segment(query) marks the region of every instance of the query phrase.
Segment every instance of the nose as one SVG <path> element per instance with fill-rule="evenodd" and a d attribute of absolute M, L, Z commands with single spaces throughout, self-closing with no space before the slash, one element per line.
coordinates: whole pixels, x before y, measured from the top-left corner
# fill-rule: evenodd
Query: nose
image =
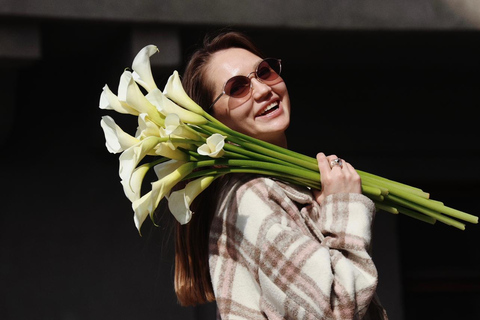
<path fill-rule="evenodd" d="M 272 92 L 272 88 L 268 85 L 260 81 L 255 78 L 252 78 L 251 81 L 252 91 L 252 95 L 255 100 L 259 100 L 270 94 Z"/>

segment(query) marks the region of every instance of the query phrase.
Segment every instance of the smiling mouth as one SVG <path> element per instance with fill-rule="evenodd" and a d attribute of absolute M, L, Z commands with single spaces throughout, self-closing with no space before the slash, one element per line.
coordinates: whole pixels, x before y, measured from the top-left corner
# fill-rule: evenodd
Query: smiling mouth
<path fill-rule="evenodd" d="M 276 102 L 273 102 L 264 109 L 258 116 L 264 116 L 269 114 L 273 112 L 279 108 L 279 104 L 276 100 Z"/>

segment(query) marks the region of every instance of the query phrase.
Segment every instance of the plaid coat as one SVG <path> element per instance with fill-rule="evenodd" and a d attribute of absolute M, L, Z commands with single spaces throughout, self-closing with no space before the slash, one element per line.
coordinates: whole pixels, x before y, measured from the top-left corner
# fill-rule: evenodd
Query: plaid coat
<path fill-rule="evenodd" d="M 369 253 L 371 230 L 374 214 L 374 203 L 361 194 L 339 194 L 328 196 L 320 207 L 308 189 L 257 176 L 236 174 L 225 177 L 225 184 L 220 194 L 215 216 L 210 230 L 209 255 L 210 272 L 219 312 L 222 319 L 386 319 L 386 313 L 374 298 L 378 279 L 375 266 Z"/>

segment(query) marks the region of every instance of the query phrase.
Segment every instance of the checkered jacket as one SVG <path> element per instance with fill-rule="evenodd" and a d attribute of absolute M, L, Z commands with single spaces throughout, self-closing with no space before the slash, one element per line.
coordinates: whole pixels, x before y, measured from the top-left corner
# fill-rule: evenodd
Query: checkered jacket
<path fill-rule="evenodd" d="M 328 196 L 320 207 L 308 189 L 259 176 L 232 174 L 225 178 L 225 184 L 220 194 L 215 216 L 210 230 L 209 257 L 210 273 L 220 316 L 223 320 L 234 319 L 387 319 L 386 313 L 374 298 L 378 279 L 376 269 L 369 252 L 374 211 L 374 204 L 365 196 L 358 194 L 338 194 Z"/>

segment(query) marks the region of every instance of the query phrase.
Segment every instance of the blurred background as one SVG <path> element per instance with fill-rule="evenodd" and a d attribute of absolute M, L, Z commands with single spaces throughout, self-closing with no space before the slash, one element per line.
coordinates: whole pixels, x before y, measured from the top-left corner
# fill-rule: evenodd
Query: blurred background
<path fill-rule="evenodd" d="M 0 319 L 215 319 L 215 304 L 186 308 L 178 306 L 173 289 L 173 249 L 168 218 L 157 228 L 147 222 L 141 238 L 136 231 L 129 201 L 124 197 L 118 176 L 118 155 L 108 154 L 100 124 L 101 115 L 110 115 L 133 133 L 137 119 L 98 109 L 99 96 L 105 83 L 116 92 L 120 75 L 143 45 L 156 44 L 161 51 L 151 59 L 157 84 L 161 89 L 174 69 L 182 72 L 189 55 L 206 33 L 226 26 L 248 33 L 268 56 L 281 58 L 293 108 L 292 124 L 288 131 L 290 149 L 314 156 L 318 150 L 348 159 L 356 168 L 419 187 L 449 206 L 478 215 L 480 147 L 479 140 L 480 2 L 474 0 L 334 1 L 224 1 L 166 0 L 160 1 L 94 0 L 0 0 L 0 184 Z M 439 223 L 433 225 L 379 211 L 375 223 L 373 252 L 380 277 L 378 293 L 392 320 L 413 319 L 480 319 L 480 231 L 478 225 L 467 225 L 465 232 Z"/>

